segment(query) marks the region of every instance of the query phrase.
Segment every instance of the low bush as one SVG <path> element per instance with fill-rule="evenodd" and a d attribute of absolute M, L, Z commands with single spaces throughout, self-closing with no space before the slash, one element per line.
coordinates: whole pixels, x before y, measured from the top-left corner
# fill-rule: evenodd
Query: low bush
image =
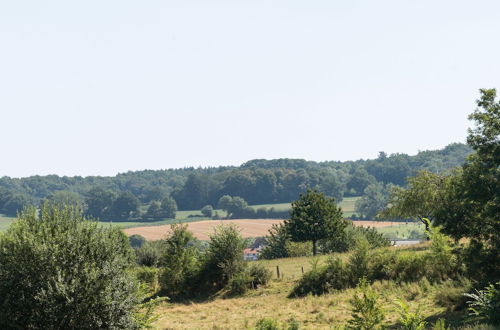
<path fill-rule="evenodd" d="M 248 267 L 248 272 L 250 276 L 253 283 L 254 287 L 256 287 L 260 285 L 266 285 L 270 280 L 272 276 L 272 272 L 261 264 L 253 263 Z"/>
<path fill-rule="evenodd" d="M 425 330 L 427 322 L 426 322 L 418 309 L 414 312 L 411 312 L 409 305 L 402 301 L 397 301 L 399 316 L 400 314 L 399 321 L 400 325 L 400 329 L 405 330 Z"/>
<path fill-rule="evenodd" d="M 469 311 L 472 318 L 477 321 L 486 321 L 494 325 L 500 325 L 500 282 L 489 285 L 482 290 L 478 290 L 474 293 L 467 293 L 463 295 L 470 299 L 467 303 L 469 307 Z"/>
<path fill-rule="evenodd" d="M 429 251 L 398 250 L 385 248 L 373 250 L 365 239 L 358 241 L 357 246 L 346 263 L 334 258 L 329 260 L 325 266 L 314 268 L 302 277 L 292 291 L 291 296 L 301 296 L 309 293 L 316 294 L 321 294 L 333 289 L 342 289 L 355 286 L 361 278 L 365 278 L 370 282 L 377 280 L 393 280 L 397 282 L 414 282 L 426 278 L 432 282 L 444 280 L 450 278 L 457 278 L 463 271 L 457 259 L 454 255 L 449 245 L 449 241 L 442 235 L 432 243 Z"/>
<path fill-rule="evenodd" d="M 262 318 L 257 321 L 255 326 L 255 330 L 279 330 L 279 326 L 277 321 L 275 319 L 269 318 Z"/>
<path fill-rule="evenodd" d="M 143 267 L 135 267 L 132 272 L 135 277 L 141 284 L 145 284 L 150 290 L 151 291 L 155 291 L 158 289 L 159 285 L 159 268 L 142 266 Z"/>
<path fill-rule="evenodd" d="M 363 278 L 360 281 L 353 297 L 350 302 L 353 307 L 352 314 L 352 318 L 348 323 L 351 329 L 369 330 L 376 329 L 382 329 L 384 326 L 385 313 L 378 301 L 378 295 L 369 285 L 367 281 Z"/>
<path fill-rule="evenodd" d="M 148 241 L 139 248 L 135 249 L 136 259 L 137 264 L 141 266 L 154 267 L 159 267 L 163 265 L 164 251 L 163 241 Z"/>

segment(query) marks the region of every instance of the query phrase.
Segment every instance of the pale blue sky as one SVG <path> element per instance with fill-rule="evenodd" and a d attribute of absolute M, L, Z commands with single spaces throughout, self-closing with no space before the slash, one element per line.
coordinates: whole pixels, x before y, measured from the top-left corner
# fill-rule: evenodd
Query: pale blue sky
<path fill-rule="evenodd" d="M 111 175 L 129 170 L 154 169 L 189 166 L 236 165 L 253 158 L 303 158 L 311 160 L 343 160 L 376 157 L 379 151 L 415 153 L 419 150 L 440 148 L 450 143 L 465 140 L 468 114 L 474 110 L 479 87 L 500 87 L 500 1 L 290 1 L 121 1 L 0 1 L 0 142 L 1 150 L 0 175 L 23 176 L 38 174 L 85 175 Z"/>

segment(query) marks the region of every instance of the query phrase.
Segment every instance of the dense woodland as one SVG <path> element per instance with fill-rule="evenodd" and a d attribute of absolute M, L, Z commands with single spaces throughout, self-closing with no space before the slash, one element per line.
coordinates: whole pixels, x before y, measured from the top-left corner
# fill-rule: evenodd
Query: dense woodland
<path fill-rule="evenodd" d="M 198 210 L 207 205 L 217 206 L 219 199 L 225 195 L 242 197 L 248 204 L 262 204 L 291 202 L 308 188 L 316 189 L 339 201 L 345 196 L 367 196 L 358 208 L 360 214 L 370 218 L 378 211 L 388 195 L 390 185 L 404 186 L 407 177 L 414 175 L 420 170 L 427 170 L 434 173 L 444 173 L 462 164 L 471 151 L 470 147 L 464 144 L 454 143 L 440 150 L 419 152 L 415 157 L 400 153 L 388 155 L 381 151 L 378 158 L 369 160 L 316 162 L 299 159 L 251 160 L 238 167 L 227 166 L 203 168 L 190 168 L 159 170 L 148 170 L 124 173 L 111 177 L 92 176 L 88 177 L 70 177 L 53 175 L 18 178 L 0 177 L 0 213 L 13 216 L 23 207 L 29 205 L 39 205 L 44 198 L 63 204 L 77 204 L 83 206 L 89 215 L 103 219 L 122 219 L 148 217 L 144 209 L 141 213 L 140 205 L 155 205 L 149 213 L 163 218 L 171 214 L 170 209 L 161 210 L 161 203 L 172 204 L 172 199 L 180 210 Z"/>

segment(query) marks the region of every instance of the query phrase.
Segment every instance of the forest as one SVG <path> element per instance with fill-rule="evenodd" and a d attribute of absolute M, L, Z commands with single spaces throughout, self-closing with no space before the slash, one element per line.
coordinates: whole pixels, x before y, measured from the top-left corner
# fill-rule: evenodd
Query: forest
<path fill-rule="evenodd" d="M 315 189 L 339 201 L 344 197 L 357 196 L 367 196 L 357 207 L 360 217 L 371 218 L 384 206 L 392 186 L 405 186 L 407 178 L 423 170 L 442 174 L 463 163 L 472 150 L 467 144 L 453 143 L 440 150 L 422 151 L 413 156 L 399 153 L 389 155 L 380 151 L 378 158 L 369 160 L 317 162 L 298 159 L 251 160 L 239 166 L 227 166 L 200 168 L 191 167 L 179 169 L 149 170 L 121 173 L 113 177 L 90 176 L 86 177 L 72 177 L 53 175 L 18 178 L 4 177 L 0 178 L 0 213 L 9 216 L 15 216 L 18 211 L 27 206 L 32 205 L 38 206 L 45 199 L 62 204 L 81 205 L 88 215 L 104 220 L 148 217 L 147 211 L 141 211 L 140 205 L 154 206 L 150 213 L 152 215 L 162 202 L 171 205 L 175 203 L 175 209 L 184 210 L 199 210 L 206 206 L 217 207 L 220 198 L 226 195 L 243 198 L 250 205 L 292 202 L 308 188 Z M 158 216 L 168 217 L 171 213 L 167 210 Z"/>

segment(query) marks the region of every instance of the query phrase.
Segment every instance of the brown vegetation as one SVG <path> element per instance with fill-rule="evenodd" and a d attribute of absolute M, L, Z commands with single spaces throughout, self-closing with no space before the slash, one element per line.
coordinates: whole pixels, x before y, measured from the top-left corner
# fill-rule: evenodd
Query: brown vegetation
<path fill-rule="evenodd" d="M 220 224 L 226 225 L 232 223 L 237 225 L 241 230 L 241 235 L 246 238 L 249 237 L 255 237 L 266 236 L 272 225 L 282 223 L 283 220 L 273 219 L 237 219 L 233 220 L 210 220 L 193 222 L 187 223 L 189 232 L 190 230 L 195 237 L 201 240 L 209 240 L 208 235 L 213 232 L 213 228 Z M 149 226 L 130 228 L 122 230 L 129 236 L 138 234 L 144 237 L 148 240 L 158 240 L 166 237 L 170 230 L 170 225 L 162 225 L 158 226 Z M 386 227 L 394 225 L 400 225 L 400 222 L 363 221 L 354 221 L 353 223 L 358 226 L 373 227 Z"/>

